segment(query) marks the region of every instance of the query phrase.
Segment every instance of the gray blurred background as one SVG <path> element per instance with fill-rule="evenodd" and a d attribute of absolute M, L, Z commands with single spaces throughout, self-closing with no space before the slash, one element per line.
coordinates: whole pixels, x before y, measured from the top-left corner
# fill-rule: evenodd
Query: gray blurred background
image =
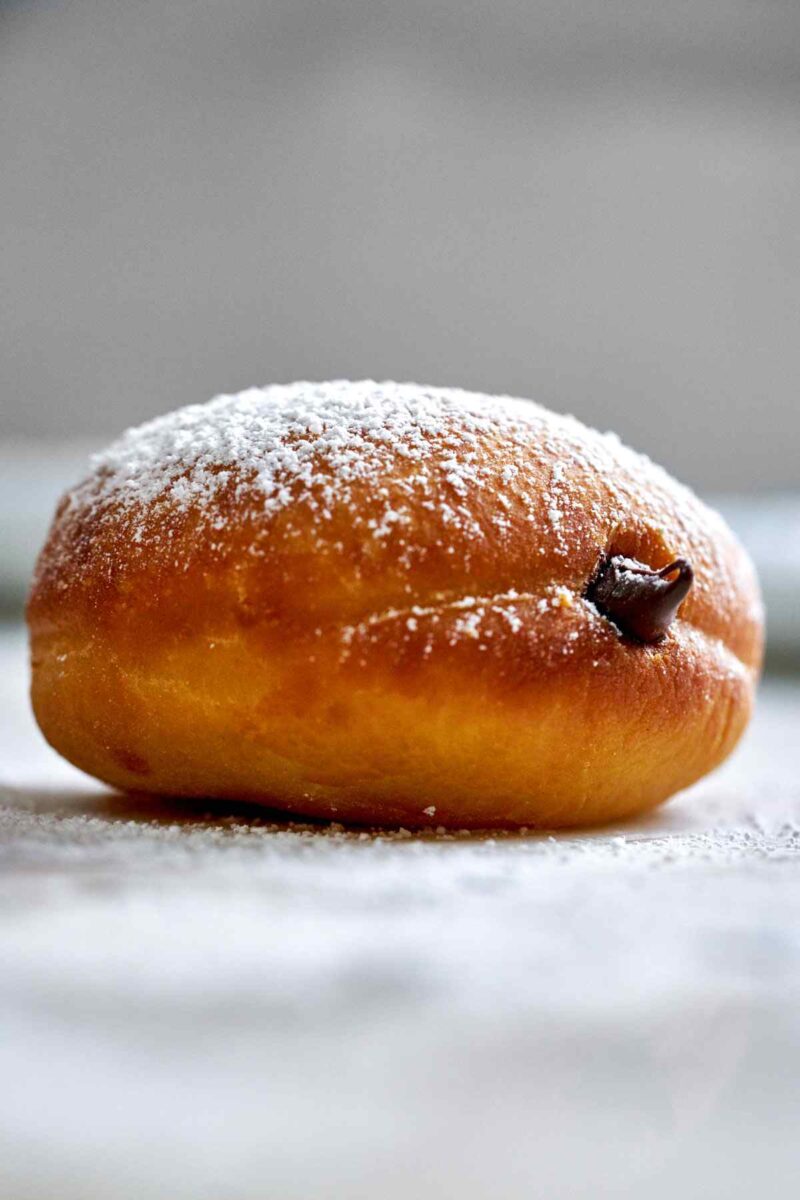
<path fill-rule="evenodd" d="M 0 209 L 3 235 L 0 346 L 4 496 L 7 566 L 41 536 L 42 513 L 88 447 L 157 412 L 256 383 L 336 376 L 401 378 L 528 395 L 618 433 L 706 493 L 773 494 L 798 484 L 800 336 L 800 6 L 787 0 L 641 0 L 393 0 L 71 0 L 0 0 Z"/>

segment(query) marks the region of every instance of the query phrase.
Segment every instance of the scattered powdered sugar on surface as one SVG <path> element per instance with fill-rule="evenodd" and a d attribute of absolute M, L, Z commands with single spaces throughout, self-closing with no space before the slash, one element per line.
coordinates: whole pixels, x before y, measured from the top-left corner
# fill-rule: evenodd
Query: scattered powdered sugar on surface
<path fill-rule="evenodd" d="M 271 1195 L 308 1200 L 431 1197 L 585 1200 L 603 1184 L 616 1198 L 698 1196 L 698 1181 L 718 1181 L 714 1196 L 750 1200 L 754 1181 L 770 1179 L 770 1197 L 788 1200 L 796 1191 L 797 1060 L 800 1041 L 800 790 L 794 748 L 800 703 L 797 681 L 766 681 L 751 735 L 739 754 L 700 786 L 640 821 L 587 833 L 495 835 L 444 833 L 432 811 L 426 835 L 318 825 L 110 793 L 58 758 L 37 734 L 26 700 L 27 670 L 23 633 L 0 630 L 0 1074 L 2 1194 L 28 1200 L 84 1200 L 89 1191 L 117 1200 L 190 1200 L 212 1187 L 232 1200 Z M 473 595 L 459 614 L 481 607 Z"/>

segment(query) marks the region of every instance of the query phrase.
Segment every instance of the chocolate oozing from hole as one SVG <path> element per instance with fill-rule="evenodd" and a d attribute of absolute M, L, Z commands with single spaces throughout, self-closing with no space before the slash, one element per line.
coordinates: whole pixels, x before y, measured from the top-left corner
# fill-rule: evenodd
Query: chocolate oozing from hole
<path fill-rule="evenodd" d="M 695 573 L 686 559 L 677 559 L 658 571 L 640 562 L 620 555 L 614 556 L 605 555 L 586 592 L 588 599 L 627 636 L 648 644 L 656 643 L 663 639 L 693 583 Z"/>

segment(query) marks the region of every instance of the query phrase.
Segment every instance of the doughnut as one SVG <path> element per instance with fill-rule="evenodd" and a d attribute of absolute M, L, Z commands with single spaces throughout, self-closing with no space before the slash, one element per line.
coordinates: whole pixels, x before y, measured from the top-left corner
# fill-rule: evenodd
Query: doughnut
<path fill-rule="evenodd" d="M 406 384 L 336 381 L 257 388 L 183 408 L 128 431 L 91 461 L 89 475 L 61 500 L 37 565 L 28 604 L 34 712 L 44 736 L 68 761 L 118 789 L 259 805 L 306 817 L 410 829 L 554 828 L 607 822 L 647 810 L 702 777 L 729 755 L 749 720 L 762 657 L 763 613 L 753 566 L 722 518 L 660 468 L 619 441 L 529 401 Z"/>

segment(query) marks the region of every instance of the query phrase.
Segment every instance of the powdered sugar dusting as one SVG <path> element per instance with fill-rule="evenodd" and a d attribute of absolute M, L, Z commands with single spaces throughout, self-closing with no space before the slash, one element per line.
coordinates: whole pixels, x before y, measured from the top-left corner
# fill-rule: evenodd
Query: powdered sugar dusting
<path fill-rule="evenodd" d="M 425 605 L 435 594 L 419 588 L 414 566 L 433 555 L 451 566 L 439 568 L 437 601 L 448 603 L 470 591 L 478 563 L 488 595 L 539 589 L 531 604 L 567 607 L 575 601 L 570 591 L 546 590 L 560 578 L 582 594 L 592 564 L 572 569 L 577 545 L 598 555 L 636 520 L 676 550 L 694 549 L 697 594 L 713 579 L 718 612 L 734 610 L 732 583 L 723 557 L 731 535 L 720 519 L 646 457 L 625 448 L 614 434 L 602 434 L 526 400 L 409 384 L 335 381 L 254 388 L 181 409 L 132 429 L 92 460 L 93 473 L 69 495 L 58 532 L 63 568 L 55 586 L 64 587 L 81 537 L 90 542 L 106 523 L 111 536 L 95 554 L 110 579 L 116 567 L 117 546 L 136 547 L 177 571 L 188 570 L 188 555 L 176 550 L 182 514 L 190 520 L 188 543 L 224 552 L 229 521 L 247 516 L 252 535 L 246 554 L 254 559 L 269 553 L 279 537 L 284 547 L 299 538 L 305 551 L 349 558 L 354 594 L 361 585 L 361 561 L 376 563 L 375 573 L 394 571 L 393 584 L 379 599 L 406 611 L 405 637 L 417 637 L 415 602 Z M 484 614 L 462 614 L 454 621 L 453 637 L 483 646 Z M 522 636 L 524 622 L 513 604 L 504 603 L 501 618 L 508 633 Z M 367 597 L 362 612 L 367 619 L 372 611 Z"/>
<path fill-rule="evenodd" d="M 543 411 L 534 405 L 505 398 L 495 400 L 455 390 L 419 388 L 411 385 L 335 382 L 276 386 L 220 396 L 206 404 L 189 406 L 128 431 L 122 438 L 92 460 L 103 481 L 103 491 L 125 505 L 145 507 L 166 498 L 179 508 L 204 506 L 235 478 L 260 494 L 263 511 L 269 515 L 298 502 L 312 508 L 324 522 L 335 504 L 348 501 L 354 483 L 379 484 L 398 460 L 416 468 L 405 472 L 403 483 L 408 494 L 421 495 L 431 483 L 428 462 L 435 444 L 438 468 L 450 490 L 450 499 L 438 506 L 446 523 L 462 524 L 472 517 L 463 503 L 469 485 L 483 481 L 477 453 L 482 440 L 501 429 L 512 436 L 542 421 Z M 387 489 L 381 518 L 370 517 L 371 535 L 380 540 L 409 519 L 406 512 L 393 506 Z"/>
<path fill-rule="evenodd" d="M 518 465 L 511 461 L 503 467 L 504 492 L 499 493 L 492 523 L 499 537 L 508 527 L 507 511 L 516 503 L 535 522 L 545 512 L 561 554 L 568 551 L 565 526 L 572 502 L 567 478 L 570 462 L 593 463 L 598 471 L 608 471 L 610 453 L 620 450 L 613 440 L 592 435 L 575 420 L 557 416 L 528 401 L 405 384 L 337 381 L 256 388 L 184 408 L 132 429 L 92 460 L 100 490 L 93 492 L 92 500 L 109 498 L 135 512 L 163 502 L 179 510 L 211 511 L 215 497 L 231 486 L 258 498 L 262 512 L 268 516 L 295 505 L 310 509 L 321 527 L 331 519 L 332 509 L 351 500 L 355 486 L 368 486 L 375 510 L 365 517 L 354 510 L 354 523 L 364 522 L 374 539 L 384 540 L 409 525 L 412 505 L 430 509 L 442 523 L 477 537 L 485 536 L 468 499 L 476 487 L 497 484 L 497 464 L 487 466 L 481 451 L 499 437 L 529 453 L 534 435 L 555 459 L 548 490 L 531 495 Z M 631 453 L 639 466 L 659 470 Z"/>

